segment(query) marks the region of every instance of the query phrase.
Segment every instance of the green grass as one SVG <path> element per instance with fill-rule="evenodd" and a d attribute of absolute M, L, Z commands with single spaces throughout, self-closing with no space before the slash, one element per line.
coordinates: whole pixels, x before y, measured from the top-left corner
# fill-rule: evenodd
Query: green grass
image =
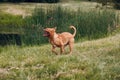
<path fill-rule="evenodd" d="M 5 46 L 0 46 L 0 80 L 119 80 L 120 76 L 120 60 L 119 56 L 120 52 L 120 29 L 115 30 L 114 21 L 118 22 L 117 21 L 118 16 L 117 14 L 117 18 L 115 12 L 103 10 L 97 10 L 91 9 L 93 10 L 86 11 L 86 8 L 84 8 L 84 12 L 81 8 L 77 11 L 74 11 L 60 7 L 55 7 L 54 3 L 53 5 L 54 5 L 52 9 L 56 9 L 51 12 L 51 9 L 43 8 L 44 9 L 38 8 L 35 9 L 32 17 L 27 17 L 26 20 L 26 26 L 24 25 L 25 30 L 26 32 L 25 36 L 22 36 L 22 39 L 24 39 L 22 46 L 11 45 Z M 47 38 L 42 37 L 42 28 L 49 27 L 53 27 L 57 26 L 57 32 L 70 31 L 71 33 L 73 32 L 69 30 L 69 25 L 73 25 L 78 28 L 77 29 L 77 33 L 76 40 L 79 40 L 75 44 L 74 50 L 72 55 L 67 54 L 69 50 L 67 46 L 66 51 L 63 55 L 55 55 L 55 54 L 51 52 L 51 45 L 49 44 L 45 44 L 43 45 L 42 43 L 48 42 Z M 11 26 L 16 28 L 21 27 L 22 20 L 22 16 L 15 16 L 8 14 L 2 14 L 1 24 L 9 25 L 14 24 Z M 97 38 L 105 37 L 106 35 L 110 35 L 111 32 L 114 31 L 114 36 L 113 34 L 109 37 L 104 38 L 102 39 L 97 39 Z M 24 8 L 28 9 L 27 7 L 31 8 L 32 6 L 35 8 L 34 4 L 30 4 Z M 46 24 L 47 20 L 51 18 L 53 16 L 53 20 Z M 32 46 L 27 46 L 23 44 L 32 44 L 34 45 Z M 92 41 L 84 41 L 84 39 L 89 39 Z M 108 31 L 108 25 L 110 25 L 110 31 Z M 82 40 L 85 42 L 78 42 Z M 11 30 L 15 31 L 15 28 Z M 59 52 L 59 49 L 57 49 L 57 52 Z M 4 25 L 0 28 L 1 29 L 2 29 Z M 5 29 L 9 30 L 8 28 Z M 98 40 L 92 40 L 96 39 Z M 79 2 L 78 5 L 79 7 Z M 11 6 L 13 5 L 12 3 Z M 5 9 L 1 10 L 2 11 Z"/>
<path fill-rule="evenodd" d="M 119 80 L 120 76 L 120 60 L 119 56 L 120 50 L 120 35 L 119 33 L 109 37 L 105 38 L 96 40 L 81 42 L 83 43 L 75 43 L 75 45 L 74 50 L 72 55 L 67 54 L 67 53 L 69 49 L 67 47 L 66 50 L 66 54 L 62 55 L 55 55 L 55 54 L 51 52 L 51 45 L 49 44 L 41 46 L 20 46 L 22 47 L 16 46 L 8 46 L 0 47 L 0 80 L 29 80 L 27 79 L 34 80 Z"/>
<path fill-rule="evenodd" d="M 13 32 L 18 33 L 24 32 L 22 30 L 23 24 L 24 26 L 24 21 L 22 17 L 23 16 L 18 15 L 14 15 L 6 13 L 2 13 L 1 11 L 0 16 L 0 33 L 13 33 L 11 32 L 15 33 Z"/>

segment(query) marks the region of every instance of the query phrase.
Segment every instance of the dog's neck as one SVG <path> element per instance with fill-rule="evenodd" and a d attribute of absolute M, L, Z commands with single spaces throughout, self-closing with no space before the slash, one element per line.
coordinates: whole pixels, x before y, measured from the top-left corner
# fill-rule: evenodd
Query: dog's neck
<path fill-rule="evenodd" d="M 57 32 L 56 34 L 55 32 L 51 37 L 50 35 L 50 39 L 54 41 L 58 36 Z"/>
<path fill-rule="evenodd" d="M 55 39 L 59 36 L 58 35 L 57 33 L 54 33 L 53 39 Z"/>

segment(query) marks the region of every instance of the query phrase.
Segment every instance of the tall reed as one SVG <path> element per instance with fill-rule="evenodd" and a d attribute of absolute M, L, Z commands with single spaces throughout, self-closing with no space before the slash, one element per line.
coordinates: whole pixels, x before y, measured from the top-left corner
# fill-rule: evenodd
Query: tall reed
<path fill-rule="evenodd" d="M 116 13 L 112 11 L 104 10 L 95 10 L 83 11 L 80 9 L 79 9 L 76 11 L 71 11 L 73 10 L 63 8 L 59 6 L 53 6 L 50 8 L 45 9 L 41 8 L 36 8 L 34 11 L 34 12 L 31 17 L 26 18 L 26 27 L 25 31 L 27 36 L 25 38 L 25 42 L 27 42 L 29 44 L 37 44 L 46 43 L 47 40 L 48 39 L 42 36 L 43 32 L 43 30 L 42 29 L 46 27 L 57 27 L 57 32 L 69 31 L 69 32 L 73 33 L 73 31 L 69 29 L 70 24 L 71 25 L 74 25 L 77 29 L 77 33 L 75 39 L 78 40 L 85 38 L 90 39 L 95 39 L 100 38 L 106 36 L 108 32 L 108 28 L 110 27 L 111 31 L 115 29 L 114 22 L 118 22 L 117 21 Z"/>

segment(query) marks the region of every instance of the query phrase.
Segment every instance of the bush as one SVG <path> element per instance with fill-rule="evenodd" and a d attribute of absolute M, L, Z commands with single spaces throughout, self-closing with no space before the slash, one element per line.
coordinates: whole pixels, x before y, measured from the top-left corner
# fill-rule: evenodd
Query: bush
<path fill-rule="evenodd" d="M 19 16 L 15 15 L 17 16 L 9 14 L 0 13 L 0 32 L 20 32 L 22 28 L 24 25 L 24 19 L 23 21 L 22 16 Z"/>
<path fill-rule="evenodd" d="M 46 0 L 46 2 L 51 3 L 56 3 L 60 1 L 58 0 Z"/>
<path fill-rule="evenodd" d="M 52 3 L 56 3 L 60 1 L 58 0 L 0 0 L 0 2 L 45 2 Z"/>
<path fill-rule="evenodd" d="M 108 2 L 112 2 L 112 0 L 96 0 L 97 2 L 102 3 L 102 6 L 107 5 Z"/>
<path fill-rule="evenodd" d="M 120 9 L 120 0 L 96 0 L 97 2 L 102 3 L 103 7 L 105 4 L 106 6 L 108 2 L 113 2 L 114 3 L 114 7 L 117 9 Z"/>
<path fill-rule="evenodd" d="M 23 32 L 23 27 L 25 23 L 24 22 L 24 18 L 23 20 L 22 16 L 8 14 L 2 13 L 0 13 L 0 45 L 4 45 L 11 44 L 21 45 L 21 39 Z"/>
<path fill-rule="evenodd" d="M 116 9 L 120 9 L 120 0 L 113 0 L 114 2 L 114 6 Z"/>

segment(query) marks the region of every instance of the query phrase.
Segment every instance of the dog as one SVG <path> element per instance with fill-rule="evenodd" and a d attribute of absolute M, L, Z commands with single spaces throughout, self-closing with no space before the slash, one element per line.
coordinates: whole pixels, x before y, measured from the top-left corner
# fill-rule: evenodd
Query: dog
<path fill-rule="evenodd" d="M 50 44 L 51 42 L 52 48 L 52 52 L 53 52 L 57 55 L 58 54 L 55 50 L 56 47 L 59 47 L 61 52 L 60 51 L 61 55 L 64 51 L 65 46 L 69 45 L 70 51 L 69 53 L 71 54 L 73 49 L 74 42 L 74 38 L 76 34 L 76 28 L 74 26 L 70 26 L 70 28 L 74 30 L 74 33 L 72 34 L 68 32 L 56 33 L 56 28 L 47 28 L 43 29 L 44 33 L 43 36 L 50 38 L 49 39 Z"/>

